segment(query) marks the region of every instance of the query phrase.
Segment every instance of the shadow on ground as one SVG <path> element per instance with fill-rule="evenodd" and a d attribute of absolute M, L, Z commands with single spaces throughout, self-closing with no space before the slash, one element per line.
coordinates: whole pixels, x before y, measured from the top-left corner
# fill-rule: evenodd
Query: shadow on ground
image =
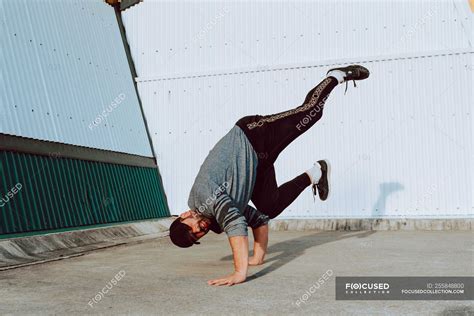
<path fill-rule="evenodd" d="M 372 234 L 374 232 L 367 232 L 348 232 L 344 234 L 334 234 L 334 232 L 318 232 L 313 234 L 279 242 L 268 247 L 267 255 L 274 253 L 279 253 L 278 255 L 266 260 L 265 264 L 272 263 L 271 265 L 248 277 L 247 282 L 255 279 L 276 270 L 295 259 L 304 254 L 307 249 L 328 243 L 353 237 L 363 238 Z M 228 261 L 232 260 L 232 254 L 219 259 L 222 261 Z"/>
<path fill-rule="evenodd" d="M 295 259 L 296 258 L 304 254 L 305 250 L 314 247 L 331 242 L 353 237 L 361 238 L 365 238 L 375 233 L 375 231 L 362 231 L 356 233 L 352 232 L 348 232 L 344 234 L 334 234 L 334 232 L 320 232 L 288 240 L 271 245 L 268 249 L 267 254 L 278 253 L 278 255 L 266 260 L 266 263 L 272 263 L 271 265 L 256 273 L 248 277 L 246 281 L 250 281 L 274 271 Z M 372 217 L 379 217 L 384 215 L 386 207 L 387 197 L 393 193 L 404 189 L 403 185 L 397 182 L 387 182 L 381 184 L 378 198 L 373 207 L 372 212 Z M 232 254 L 221 258 L 221 261 L 228 261 L 232 260 Z"/>

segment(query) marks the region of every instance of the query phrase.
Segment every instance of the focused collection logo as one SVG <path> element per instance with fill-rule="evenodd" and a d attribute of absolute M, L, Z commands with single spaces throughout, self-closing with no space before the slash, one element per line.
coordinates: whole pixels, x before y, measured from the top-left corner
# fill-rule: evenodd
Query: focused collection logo
<path fill-rule="evenodd" d="M 346 283 L 345 284 L 345 293 L 348 294 L 389 294 L 390 292 L 390 287 L 389 283 L 375 283 L 371 282 L 357 283 L 348 282 Z"/>
<path fill-rule="evenodd" d="M 341 277 L 336 277 L 336 300 L 474 300 L 474 277 L 406 277 L 401 276 L 393 277 L 385 277 L 381 276 L 369 277 L 349 277 L 345 276 Z"/>

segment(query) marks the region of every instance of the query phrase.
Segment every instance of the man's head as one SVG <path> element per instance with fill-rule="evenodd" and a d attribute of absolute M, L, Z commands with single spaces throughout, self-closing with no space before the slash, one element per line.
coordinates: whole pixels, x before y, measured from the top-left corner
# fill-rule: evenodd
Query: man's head
<path fill-rule="evenodd" d="M 206 234 L 208 233 L 211 223 L 210 219 L 203 216 L 197 212 L 193 210 L 188 211 L 183 213 L 174 221 L 170 227 L 170 238 L 173 243 L 178 246 L 184 248 L 190 247 L 194 244 L 199 244 L 198 240 Z"/>

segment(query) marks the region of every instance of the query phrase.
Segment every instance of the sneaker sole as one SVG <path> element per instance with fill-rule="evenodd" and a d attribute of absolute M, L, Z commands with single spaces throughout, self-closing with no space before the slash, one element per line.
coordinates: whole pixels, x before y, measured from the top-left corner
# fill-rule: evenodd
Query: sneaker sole
<path fill-rule="evenodd" d="M 327 175 L 328 189 L 328 193 L 327 197 L 325 201 L 326 201 L 330 198 L 331 194 L 331 166 L 328 160 L 326 159 L 324 159 L 327 165 Z"/>

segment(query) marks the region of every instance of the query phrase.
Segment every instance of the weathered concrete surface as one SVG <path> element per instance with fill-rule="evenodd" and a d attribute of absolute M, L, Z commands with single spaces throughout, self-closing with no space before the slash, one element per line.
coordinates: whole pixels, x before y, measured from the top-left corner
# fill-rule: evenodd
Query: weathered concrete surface
<path fill-rule="evenodd" d="M 226 288 L 213 288 L 205 283 L 209 279 L 226 275 L 232 270 L 231 253 L 225 236 L 212 234 L 203 238 L 202 244 L 188 249 L 175 248 L 166 237 L 137 244 L 121 246 L 86 254 L 80 257 L 0 272 L 0 315 L 10 314 L 21 315 L 44 314 L 79 315 L 90 314 L 119 315 L 168 315 L 201 314 L 222 315 L 251 314 L 282 315 L 286 314 L 317 315 L 470 315 L 474 312 L 473 301 L 335 301 L 334 276 L 473 276 L 473 233 L 469 231 L 430 231 L 334 232 L 282 232 L 271 232 L 268 259 L 263 266 L 250 268 L 249 279 L 246 283 Z M 295 302 L 329 269 L 333 270 L 333 276 L 303 304 L 298 307 Z M 87 304 L 121 271 L 123 276 L 97 303 Z"/>
<path fill-rule="evenodd" d="M 87 252 L 128 243 L 140 242 L 146 239 L 167 235 L 169 227 L 174 219 L 171 217 L 154 220 L 150 220 L 123 224 L 99 228 L 87 229 L 17 238 L 0 240 L 0 271 L 20 266 L 57 260 L 82 255 Z M 362 219 L 277 219 L 270 221 L 270 229 L 276 231 L 283 231 L 292 230 L 301 231 L 310 230 L 335 231 L 339 230 L 348 231 L 373 230 L 377 231 L 390 230 L 404 230 L 408 231 L 417 230 L 474 230 L 474 219 Z"/>

